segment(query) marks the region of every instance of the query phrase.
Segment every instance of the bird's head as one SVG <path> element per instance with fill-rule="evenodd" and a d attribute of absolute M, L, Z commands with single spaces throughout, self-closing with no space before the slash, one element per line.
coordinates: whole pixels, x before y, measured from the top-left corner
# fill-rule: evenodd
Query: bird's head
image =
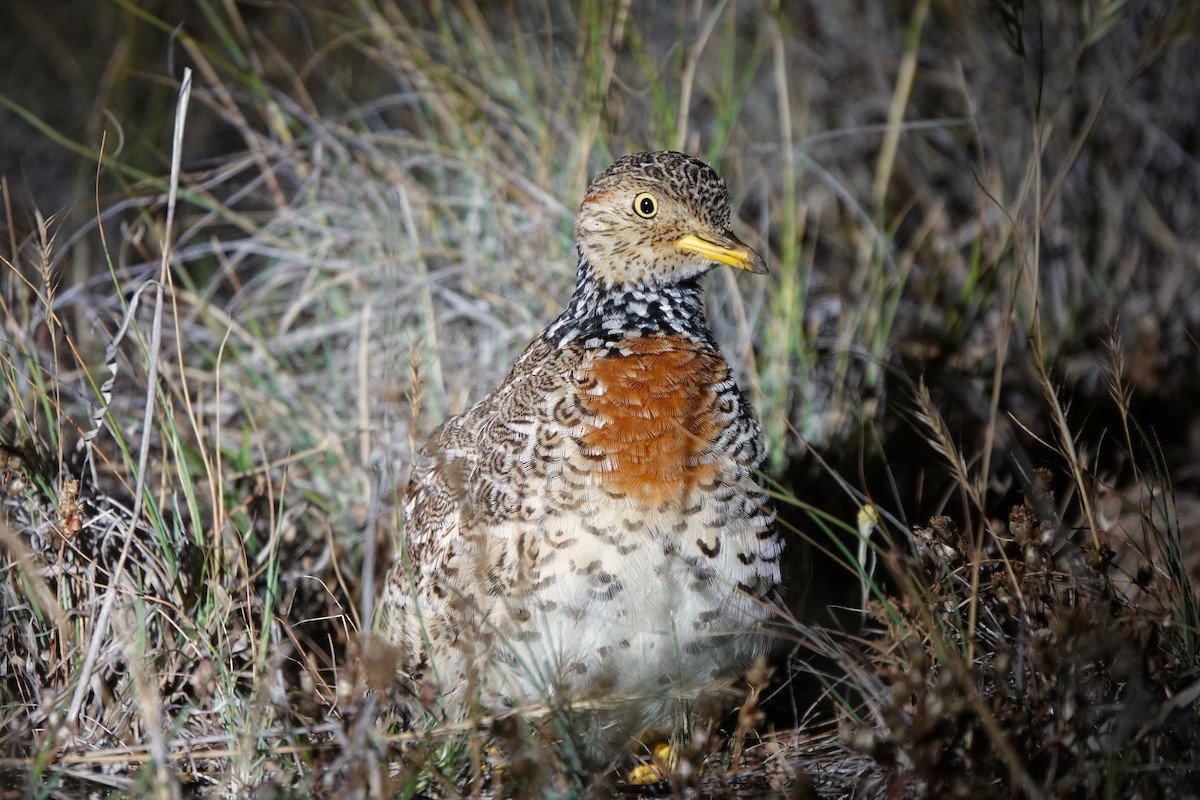
<path fill-rule="evenodd" d="M 757 273 L 767 272 L 763 257 L 732 235 L 726 185 L 709 165 L 679 152 L 662 151 L 631 154 L 620 159 L 593 180 L 582 202 L 575 226 L 575 237 L 582 255 L 591 267 L 593 277 L 603 285 L 651 288 L 679 283 L 702 274 L 720 263 Z"/>

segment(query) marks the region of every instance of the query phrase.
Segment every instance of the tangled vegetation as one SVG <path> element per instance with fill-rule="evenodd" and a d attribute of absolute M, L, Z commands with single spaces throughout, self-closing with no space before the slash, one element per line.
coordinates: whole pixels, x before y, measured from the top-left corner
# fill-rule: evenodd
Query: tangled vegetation
<path fill-rule="evenodd" d="M 429 3 L 114 2 L 18 14 L 0 42 L 34 41 L 1 85 L 0 402 L 0 781 L 46 797 L 100 790 L 136 795 L 449 797 L 672 793 L 678 796 L 883 797 L 1176 797 L 1200 784 L 1200 460 L 1200 164 L 1197 160 L 1200 2 L 789 4 L 716 0 L 675 4 Z M 753 667 L 736 696 L 699 710 L 690 731 L 636 774 L 583 775 L 545 727 L 518 716 L 425 731 L 392 714 L 388 648 L 369 637 L 375 592 L 400 533 L 399 494 L 415 442 L 498 383 L 523 345 L 559 312 L 573 281 L 570 224 L 587 179 L 621 152 L 682 148 L 714 163 L 730 185 L 737 232 L 769 257 L 770 282 L 711 277 L 708 302 L 716 334 L 762 418 L 773 455 L 768 471 L 792 538 L 791 615 L 778 621 L 778 657 Z"/>

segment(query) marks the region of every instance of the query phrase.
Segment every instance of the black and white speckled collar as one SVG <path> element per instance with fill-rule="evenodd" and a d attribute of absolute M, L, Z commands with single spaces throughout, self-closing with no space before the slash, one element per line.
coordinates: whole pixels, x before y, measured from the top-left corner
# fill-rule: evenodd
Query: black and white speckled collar
<path fill-rule="evenodd" d="M 682 335 L 697 341 L 711 341 L 703 310 L 703 291 L 699 283 L 699 276 L 665 286 L 650 287 L 603 284 L 597 280 L 585 258 L 581 255 L 577 271 L 577 285 L 570 302 L 562 314 L 543 334 L 543 338 L 561 348 L 569 343 L 579 341 L 589 350 L 612 350 L 621 339 L 635 337 L 673 335 Z"/>

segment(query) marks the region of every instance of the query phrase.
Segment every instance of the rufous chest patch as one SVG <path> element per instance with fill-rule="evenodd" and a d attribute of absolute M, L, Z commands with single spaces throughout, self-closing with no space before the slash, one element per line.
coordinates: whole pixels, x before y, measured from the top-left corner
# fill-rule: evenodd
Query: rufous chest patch
<path fill-rule="evenodd" d="M 711 484 L 721 469 L 711 449 L 718 432 L 716 385 L 727 378 L 728 368 L 718 353 L 705 345 L 680 336 L 632 338 L 620 343 L 620 348 L 630 353 L 596 359 L 587 373 L 585 383 L 595 388 L 582 394 L 581 403 L 593 425 L 582 437 L 589 458 L 603 458 L 607 465 L 601 476 L 606 488 L 616 494 L 632 496 L 655 508 L 670 500 L 684 505 L 694 488 Z"/>

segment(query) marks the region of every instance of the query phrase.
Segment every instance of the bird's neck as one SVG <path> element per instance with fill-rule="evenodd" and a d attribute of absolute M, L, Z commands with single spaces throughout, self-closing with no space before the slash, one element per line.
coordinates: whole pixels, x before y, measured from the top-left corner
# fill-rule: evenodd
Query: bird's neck
<path fill-rule="evenodd" d="M 605 282 L 597 277 L 588 261 L 581 256 L 578 267 L 576 288 L 570 302 L 560 317 L 546 332 L 545 337 L 560 346 L 580 339 L 590 349 L 611 347 L 620 340 L 632 337 L 664 335 L 680 335 L 700 341 L 711 340 L 704 315 L 702 290 L 697 277 L 666 285 L 649 287 Z"/>

